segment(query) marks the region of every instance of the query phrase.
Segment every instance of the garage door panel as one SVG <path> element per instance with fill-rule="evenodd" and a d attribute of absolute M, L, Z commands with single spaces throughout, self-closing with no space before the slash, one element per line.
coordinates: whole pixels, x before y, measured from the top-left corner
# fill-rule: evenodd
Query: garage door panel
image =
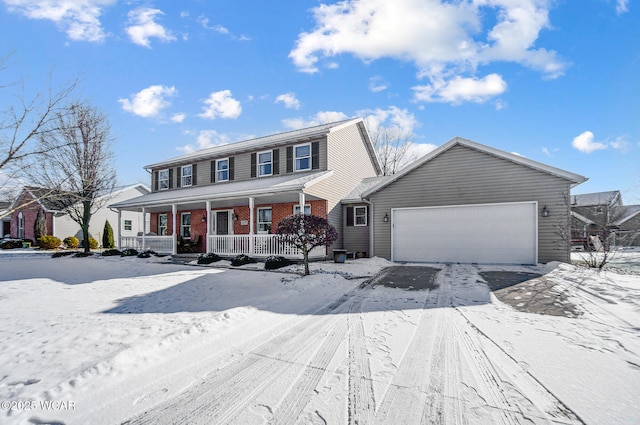
<path fill-rule="evenodd" d="M 537 223 L 536 219 L 537 203 L 533 202 L 518 203 L 396 209 L 392 210 L 392 253 L 394 261 L 479 263 L 492 264 L 534 264 L 537 260 Z"/>

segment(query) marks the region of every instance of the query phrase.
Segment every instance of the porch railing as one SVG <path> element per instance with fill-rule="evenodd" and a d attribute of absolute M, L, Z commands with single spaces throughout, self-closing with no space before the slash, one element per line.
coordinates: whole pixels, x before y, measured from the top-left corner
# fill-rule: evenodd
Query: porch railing
<path fill-rule="evenodd" d="M 298 249 L 286 243 L 279 235 L 213 235 L 209 236 L 207 247 L 207 251 L 215 253 L 219 255 L 234 255 L 243 254 L 255 257 L 281 256 L 289 258 L 302 258 L 302 254 Z M 325 247 L 316 247 L 309 254 L 310 258 L 320 258 L 325 256 Z"/>
<path fill-rule="evenodd" d="M 122 249 L 132 248 L 141 251 L 149 249 L 159 253 L 169 254 L 173 252 L 174 237 L 170 236 L 145 236 L 143 241 L 143 236 L 123 236 L 121 239 L 121 245 Z"/>

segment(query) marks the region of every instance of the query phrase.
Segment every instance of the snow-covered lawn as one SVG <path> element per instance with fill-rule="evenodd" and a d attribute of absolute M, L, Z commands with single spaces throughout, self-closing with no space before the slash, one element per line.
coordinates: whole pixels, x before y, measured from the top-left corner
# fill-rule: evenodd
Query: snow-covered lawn
<path fill-rule="evenodd" d="M 168 264 L 165 260 L 109 257 L 52 259 L 42 254 L 0 253 L 0 402 L 0 423 L 118 424 L 128 420 L 137 423 L 363 423 L 537 423 L 619 424 L 640 422 L 640 275 L 632 264 L 639 264 L 640 252 L 628 252 L 613 272 L 597 272 L 564 264 L 529 267 L 438 265 L 437 290 L 412 291 L 362 284 L 391 263 L 380 259 L 349 260 L 346 264 L 313 263 L 312 276 L 300 277 L 292 266 L 286 271 L 243 270 Z M 507 270 L 545 273 L 582 313 L 577 319 L 521 313 L 494 298 L 478 273 L 488 270 Z"/>

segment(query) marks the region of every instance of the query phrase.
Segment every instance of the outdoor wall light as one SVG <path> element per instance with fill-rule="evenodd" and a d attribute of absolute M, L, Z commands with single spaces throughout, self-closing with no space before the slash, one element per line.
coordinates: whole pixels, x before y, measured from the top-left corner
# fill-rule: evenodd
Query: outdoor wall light
<path fill-rule="evenodd" d="M 542 217 L 549 217 L 549 211 L 546 205 L 545 205 L 542 210 L 542 214 L 541 212 Z"/>
<path fill-rule="evenodd" d="M 387 213 L 385 213 L 383 220 L 385 223 L 389 222 L 389 217 Z"/>
<path fill-rule="evenodd" d="M 234 214 L 233 217 L 233 221 L 237 221 L 239 218 L 238 214 Z"/>
<path fill-rule="evenodd" d="M 207 222 L 205 221 L 207 220 L 206 215 L 203 215 L 201 219 L 201 222 L 203 223 Z"/>

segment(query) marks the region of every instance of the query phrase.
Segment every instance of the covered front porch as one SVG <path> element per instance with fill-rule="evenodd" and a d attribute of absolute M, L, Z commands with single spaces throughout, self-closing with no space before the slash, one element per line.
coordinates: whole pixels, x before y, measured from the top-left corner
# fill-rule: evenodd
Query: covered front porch
<path fill-rule="evenodd" d="M 231 257 L 241 254 L 256 258 L 265 258 L 271 256 L 280 256 L 291 259 L 302 259 L 302 252 L 285 242 L 281 236 L 274 234 L 279 221 L 286 216 L 300 212 L 327 217 L 327 201 L 305 193 L 303 185 L 285 190 L 271 190 L 265 193 L 258 192 L 243 196 L 227 193 L 215 193 L 215 187 L 209 186 L 209 193 L 198 194 L 192 189 L 157 192 L 114 205 L 119 214 L 124 210 L 133 210 L 141 212 L 144 218 L 144 230 L 134 237 L 120 236 L 118 243 L 119 249 L 151 250 L 166 254 L 193 253 L 214 253 L 223 257 Z M 326 258 L 326 249 L 318 246 L 310 254 L 310 258 Z M 239 183 L 226 184 L 230 187 Z M 120 218 L 117 225 L 123 225 Z"/>

